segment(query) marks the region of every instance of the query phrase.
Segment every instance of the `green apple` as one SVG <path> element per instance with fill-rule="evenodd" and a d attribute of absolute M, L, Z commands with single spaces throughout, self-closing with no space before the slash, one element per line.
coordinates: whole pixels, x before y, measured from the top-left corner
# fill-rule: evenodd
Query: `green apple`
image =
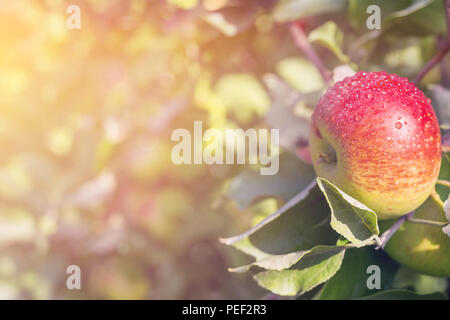
<path fill-rule="evenodd" d="M 442 230 L 442 228 L 428 225 L 412 223 L 406 220 L 404 223 L 388 242 L 385 248 L 386 252 L 395 260 L 401 264 L 415 271 L 438 277 L 450 277 L 450 239 Z M 443 206 L 445 205 L 434 191 L 426 202 L 415 211 L 414 218 L 419 219 L 425 219 L 435 221 L 447 222 Z M 381 221 L 380 226 L 381 230 L 387 229 L 392 225 L 394 221 Z"/>

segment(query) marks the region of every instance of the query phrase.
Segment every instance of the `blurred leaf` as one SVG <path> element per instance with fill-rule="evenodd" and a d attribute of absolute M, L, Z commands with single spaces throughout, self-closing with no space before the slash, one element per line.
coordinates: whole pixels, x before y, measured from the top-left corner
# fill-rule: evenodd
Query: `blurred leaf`
<path fill-rule="evenodd" d="M 350 66 L 346 65 L 342 65 L 333 69 L 333 81 L 336 82 L 341 81 L 347 77 L 353 76 L 355 73 L 355 71 Z"/>
<path fill-rule="evenodd" d="M 393 289 L 377 293 L 373 295 L 368 296 L 358 299 L 361 300 L 448 300 L 443 294 L 438 292 L 430 294 L 424 295 L 418 294 L 408 290 Z"/>
<path fill-rule="evenodd" d="M 343 34 L 334 21 L 329 21 L 314 29 L 308 34 L 308 38 L 310 42 L 316 42 L 328 48 L 332 52 L 333 52 L 340 61 L 345 64 L 349 63 L 349 58 L 343 52 L 341 48 L 343 43 Z"/>
<path fill-rule="evenodd" d="M 169 4 L 170 3 L 182 9 L 191 9 L 197 6 L 199 1 L 197 0 L 169 0 Z"/>
<path fill-rule="evenodd" d="M 333 13 L 339 11 L 345 7 L 347 0 L 279 0 L 276 5 L 273 12 L 274 18 L 277 22 L 285 22 L 328 13 Z"/>
<path fill-rule="evenodd" d="M 5 198 L 10 199 L 18 198 L 23 196 L 30 191 L 33 184 L 32 180 L 27 169 L 26 163 L 19 157 L 16 157 L 7 162 L 4 166 L 0 167 L 0 195 Z"/>
<path fill-rule="evenodd" d="M 441 165 L 438 178 L 438 179 L 443 180 L 450 181 L 450 152 L 449 152 L 442 154 Z M 446 198 L 445 196 L 444 199 Z"/>
<path fill-rule="evenodd" d="M 384 57 L 384 62 L 390 69 L 394 70 L 399 74 L 403 74 L 406 76 L 412 76 L 416 74 L 421 68 L 424 64 L 423 58 L 423 54 L 419 42 L 411 45 L 406 44 L 401 48 L 396 48 L 388 52 Z"/>
<path fill-rule="evenodd" d="M 132 300 L 141 299 L 145 299 L 150 286 L 149 278 L 145 276 L 145 272 L 136 262 L 121 260 L 113 257 L 99 263 L 94 266 L 89 274 L 88 287 L 99 296 L 109 299 L 128 299 Z"/>
<path fill-rule="evenodd" d="M 358 29 L 366 28 L 366 21 L 368 17 L 366 11 L 369 5 L 378 5 L 381 9 L 381 24 L 382 30 L 389 30 L 390 35 L 401 34 L 416 35 L 414 36 L 441 33 L 446 31 L 444 13 L 442 1 L 438 0 L 398 0 L 394 1 L 386 0 L 349 0 L 349 11 L 350 19 L 354 27 Z M 432 21 L 435 23 L 428 23 Z"/>
<path fill-rule="evenodd" d="M 429 88 L 433 106 L 437 114 L 439 121 L 440 125 L 450 126 L 450 91 L 444 87 L 438 84 L 430 85 Z"/>
<path fill-rule="evenodd" d="M 394 288 L 404 289 L 413 288 L 416 293 L 421 294 L 429 294 L 437 292 L 441 292 L 445 294 L 447 287 L 447 278 L 442 278 L 434 277 L 418 273 L 403 267 L 404 268 L 400 268 L 395 277 L 393 284 Z"/>
<path fill-rule="evenodd" d="M 305 161 L 310 163 L 310 158 L 300 153 L 305 152 L 309 153 L 308 145 L 310 121 L 310 117 L 317 102 L 322 92 L 300 93 L 294 90 L 274 74 L 266 74 L 263 78 L 272 98 L 272 104 L 265 116 L 266 122 L 273 128 L 279 129 L 280 139 L 281 146 L 298 155 Z"/>
<path fill-rule="evenodd" d="M 33 216 L 27 211 L 21 208 L 14 208 L 0 207 L 0 246 L 13 242 L 29 241 L 35 238 L 35 222 Z"/>
<path fill-rule="evenodd" d="M 358 247 L 364 246 L 369 244 L 379 232 L 376 213 L 366 206 L 342 191 L 328 181 L 322 178 L 317 178 L 318 184 L 325 196 L 331 209 L 331 224 L 332 228 Z"/>
<path fill-rule="evenodd" d="M 250 27 L 253 23 L 258 8 L 254 6 L 250 7 L 227 7 L 215 12 L 207 13 L 202 18 L 208 23 L 217 29 L 225 35 L 229 37 L 235 36 L 240 32 Z"/>
<path fill-rule="evenodd" d="M 268 110 L 270 103 L 269 98 L 263 87 L 253 75 L 247 74 L 228 74 L 221 77 L 215 85 L 215 92 L 230 113 L 241 123 L 247 123 L 251 121 L 254 116 L 261 116 Z"/>
<path fill-rule="evenodd" d="M 259 171 L 246 170 L 242 172 L 232 180 L 225 194 L 238 204 L 242 209 L 246 209 L 254 202 L 267 197 L 276 197 L 282 200 L 287 201 L 304 188 L 314 179 L 315 175 L 313 168 L 309 165 L 305 164 L 293 155 L 288 153 L 284 153 L 280 156 L 279 171 L 274 175 L 261 175 Z"/>
<path fill-rule="evenodd" d="M 68 204 L 84 208 L 93 206 L 101 204 L 108 196 L 112 194 L 116 186 L 116 182 L 114 174 L 110 172 L 102 172 L 100 175 L 91 180 L 86 182 L 76 191 L 66 199 Z"/>
<path fill-rule="evenodd" d="M 365 247 L 363 248 L 347 250 L 341 267 L 337 273 L 325 284 L 320 295 L 320 300 L 337 300 L 352 299 L 365 296 L 377 292 L 377 289 L 371 290 L 367 288 L 367 280 L 369 276 L 367 272 L 367 268 L 372 265 L 378 265 L 382 271 L 381 284 L 381 290 L 387 289 L 391 286 L 395 273 L 397 269 L 397 265 L 382 251 L 377 251 L 372 247 Z"/>
<path fill-rule="evenodd" d="M 399 11 L 393 13 L 386 19 L 390 20 L 394 18 L 404 18 L 396 28 L 398 28 L 405 32 L 409 33 L 413 30 L 415 35 L 426 34 L 432 34 L 445 33 L 446 28 L 443 1 L 437 0 L 409 0 L 409 6 Z M 433 20 L 433 24 L 429 22 Z"/>
<path fill-rule="evenodd" d="M 276 68 L 279 75 L 290 85 L 301 92 L 306 93 L 324 89 L 324 83 L 322 78 L 316 67 L 312 63 L 305 59 L 298 57 L 289 57 L 291 58 L 286 58 L 278 62 Z"/>
<path fill-rule="evenodd" d="M 276 294 L 286 296 L 300 295 L 310 290 L 331 278 L 340 268 L 345 252 L 345 247 L 335 246 L 316 246 L 308 252 L 294 265 L 287 270 L 278 271 L 274 270 L 264 271 L 256 274 L 254 278 L 260 286 L 271 291 Z"/>

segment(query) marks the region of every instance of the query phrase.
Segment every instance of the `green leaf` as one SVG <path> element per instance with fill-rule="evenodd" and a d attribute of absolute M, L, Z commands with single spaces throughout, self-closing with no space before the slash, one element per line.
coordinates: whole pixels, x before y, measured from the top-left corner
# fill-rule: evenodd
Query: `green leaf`
<path fill-rule="evenodd" d="M 418 294 L 412 291 L 399 289 L 391 289 L 393 290 L 388 290 L 381 292 L 368 296 L 358 299 L 361 300 L 446 300 L 446 296 L 439 292 L 424 295 Z"/>
<path fill-rule="evenodd" d="M 371 247 L 365 247 L 363 248 L 347 250 L 342 266 L 333 278 L 326 282 L 320 295 L 320 300 L 333 300 L 352 299 L 369 295 L 374 291 L 367 288 L 367 280 L 370 275 L 367 272 L 367 268 L 372 265 L 376 265 L 380 267 L 381 271 L 381 290 L 388 288 L 391 284 L 394 278 L 395 273 L 397 269 L 397 264 L 392 261 L 383 251 L 378 251 Z M 380 290 L 374 290 L 376 292 Z"/>
<path fill-rule="evenodd" d="M 445 13 L 442 0 L 434 0 L 430 1 L 424 0 L 410 0 L 408 7 L 403 9 L 398 12 L 393 13 L 394 18 L 398 16 L 401 18 L 391 20 L 389 16 L 388 19 L 395 22 L 395 24 L 391 30 L 394 30 L 404 34 L 412 34 L 416 36 L 421 35 L 438 34 L 442 34 L 446 32 Z M 429 22 L 433 20 L 433 24 Z"/>
<path fill-rule="evenodd" d="M 432 104 L 436 112 L 441 126 L 450 126 L 450 91 L 444 87 L 438 84 L 434 84 L 429 86 L 430 95 L 432 100 Z"/>
<path fill-rule="evenodd" d="M 366 206 L 342 191 L 325 179 L 319 177 L 317 180 L 320 188 L 324 194 L 332 211 L 331 220 L 331 224 L 332 228 L 351 242 L 358 247 L 361 247 L 367 245 L 373 241 L 374 237 L 379 234 L 379 232 L 376 213 Z"/>
<path fill-rule="evenodd" d="M 389 31 L 389 35 L 413 35 L 415 36 L 444 33 L 446 29 L 443 5 L 442 0 L 398 0 L 394 1 L 388 0 L 349 0 L 349 17 L 352 24 L 356 29 L 366 28 L 366 21 L 369 16 L 366 11 L 369 5 L 376 5 L 380 7 L 381 11 L 381 27 L 383 31 Z"/>
<path fill-rule="evenodd" d="M 316 42 L 324 46 L 334 53 L 339 60 L 345 64 L 349 63 L 350 59 L 343 52 L 341 48 L 343 40 L 343 34 L 334 21 L 328 21 L 310 32 L 308 38 L 310 42 Z"/>
<path fill-rule="evenodd" d="M 450 181 L 450 152 L 446 152 L 448 153 L 443 154 L 441 161 L 441 165 L 438 180 Z M 446 185 L 442 184 L 438 182 L 435 186 L 436 190 L 440 197 L 443 202 L 446 201 L 450 193 L 450 188 Z"/>
<path fill-rule="evenodd" d="M 286 269 L 290 267 L 294 264 L 298 262 L 305 254 L 310 251 L 298 251 L 290 253 L 279 255 L 270 255 L 262 259 L 256 261 L 250 264 L 235 268 L 229 268 L 229 271 L 234 272 L 243 272 L 248 271 L 251 267 L 255 266 L 269 270 L 281 270 Z"/>
<path fill-rule="evenodd" d="M 442 180 L 440 180 L 436 183 L 435 187 L 436 191 L 438 194 L 441 200 L 444 202 L 446 201 L 450 193 L 450 188 L 446 182 Z"/>
<path fill-rule="evenodd" d="M 303 159 L 309 161 L 308 157 L 304 157 L 303 151 L 307 151 L 308 145 L 310 122 L 310 118 L 313 112 L 315 106 L 323 91 L 316 91 L 305 93 L 301 93 L 294 89 L 277 76 L 273 74 L 267 74 L 262 78 L 269 91 L 272 101 L 271 107 L 265 115 L 265 119 L 271 128 L 279 129 L 280 139 L 280 145 L 284 148 L 299 155 Z M 292 62 L 283 62 L 277 65 L 287 73 L 285 75 L 295 81 L 303 78 L 303 72 L 293 73 L 291 69 L 284 65 L 284 63 L 290 64 Z M 321 77 L 319 82 L 323 83 Z M 293 66 L 297 63 L 293 61 Z M 305 78 L 305 82 L 309 81 Z"/>
<path fill-rule="evenodd" d="M 322 77 L 315 66 L 309 61 L 303 58 L 299 57 L 290 57 L 282 60 L 277 63 L 276 68 L 278 74 L 290 85 L 294 88 L 303 93 L 316 91 L 324 88 L 325 84 Z"/>
<path fill-rule="evenodd" d="M 300 295 L 310 290 L 331 278 L 340 268 L 345 252 L 345 247 L 335 246 L 319 246 L 312 249 L 301 257 L 298 262 L 287 270 L 278 271 L 274 270 L 264 271 L 256 274 L 254 278 L 260 286 L 273 292 L 279 295 L 288 296 Z"/>
<path fill-rule="evenodd" d="M 247 29 L 253 25 L 256 14 L 260 8 L 256 6 L 251 7 L 247 6 L 243 7 L 237 6 L 230 6 L 217 11 L 212 12 L 208 12 L 203 15 L 203 19 L 209 24 L 215 28 L 228 37 L 232 37 Z"/>
<path fill-rule="evenodd" d="M 450 181 L 450 152 L 444 153 L 441 161 L 441 165 L 439 175 L 439 179 L 442 180 Z"/>
<path fill-rule="evenodd" d="M 225 194 L 237 203 L 241 209 L 245 209 L 257 201 L 269 197 L 275 197 L 287 201 L 304 188 L 314 179 L 315 175 L 313 168 L 299 159 L 295 155 L 288 153 L 283 153 L 280 157 L 279 172 L 274 175 L 261 175 L 259 170 L 255 171 L 247 170 L 242 172 L 232 180 Z"/>
<path fill-rule="evenodd" d="M 291 21 L 307 17 L 310 17 L 323 14 L 337 12 L 344 8 L 347 1 L 345 0 L 281 0 L 277 2 L 273 12 L 275 21 L 280 22 L 284 22 Z"/>
<path fill-rule="evenodd" d="M 369 16 L 367 12 L 367 8 L 371 5 L 376 5 L 380 7 L 381 11 L 381 17 L 382 23 L 381 25 L 383 29 L 386 27 L 383 22 L 389 15 L 398 10 L 405 8 L 409 4 L 410 0 L 398 0 L 394 1 L 388 0 L 349 0 L 348 10 L 349 16 L 350 21 L 354 28 L 358 30 L 366 30 L 366 22 Z"/>
<path fill-rule="evenodd" d="M 314 182 L 293 198 L 277 211 L 269 216 L 252 228 L 240 235 L 229 238 L 221 239 L 222 243 L 230 245 L 255 258 L 260 260 L 272 255 L 286 254 L 298 251 L 307 250 L 317 245 L 334 245 L 337 239 L 337 235 L 331 228 L 327 221 L 329 217 L 329 210 L 323 195 Z"/>
<path fill-rule="evenodd" d="M 254 76 L 250 74 L 226 74 L 219 79 L 215 87 L 215 92 L 230 113 L 241 123 L 247 123 L 251 121 L 254 116 L 261 116 L 267 111 L 270 105 L 270 99 L 264 88 Z"/>

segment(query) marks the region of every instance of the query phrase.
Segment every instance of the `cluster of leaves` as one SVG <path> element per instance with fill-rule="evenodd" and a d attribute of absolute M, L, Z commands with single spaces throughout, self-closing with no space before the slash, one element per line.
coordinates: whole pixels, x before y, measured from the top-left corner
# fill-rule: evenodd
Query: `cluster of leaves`
<path fill-rule="evenodd" d="M 259 285 L 278 295 L 287 296 L 298 296 L 310 291 L 326 282 L 322 289 L 313 291 L 316 298 L 329 299 L 377 298 L 381 299 L 444 298 L 439 292 L 428 296 L 417 296 L 412 292 L 399 289 L 417 285 L 422 281 L 428 282 L 424 290 L 418 289 L 419 293 L 429 292 L 430 288 L 443 291 L 447 288 L 446 279 L 420 275 L 399 266 L 381 251 L 376 251 L 372 246 L 381 241 L 376 213 L 326 180 L 319 177 L 305 188 L 299 187 L 300 192 L 288 201 L 278 210 L 261 221 L 252 228 L 240 235 L 220 240 L 225 244 L 230 245 L 255 258 L 255 262 L 241 267 L 229 269 L 234 272 L 254 271 L 253 277 Z M 382 283 L 376 294 L 367 286 L 368 268 L 375 265 L 383 270 Z M 277 193 L 267 193 L 267 185 L 258 193 L 254 190 L 247 193 L 243 186 L 230 195 L 239 194 L 243 198 L 243 193 L 255 201 L 260 196 L 282 197 Z M 240 186 L 256 185 L 261 178 L 255 175 L 251 177 L 243 173 L 238 177 Z M 436 216 L 444 216 L 444 206 L 447 217 L 450 213 L 448 206 L 449 189 L 447 187 L 443 201 L 447 200 Z M 446 173 L 450 164 L 447 153 L 443 158 L 441 174 Z M 398 279 L 409 273 L 411 280 L 405 284 Z M 288 173 L 280 170 L 277 180 Z M 291 157 L 290 161 L 300 161 Z M 239 202 L 240 197 L 234 197 Z"/>
<path fill-rule="evenodd" d="M 251 171 L 244 171 L 231 181 L 227 195 L 244 209 L 267 205 L 269 199 L 281 199 L 285 204 L 241 235 L 221 240 L 254 258 L 255 262 L 229 270 L 233 272 L 250 272 L 259 285 L 277 295 L 327 299 L 404 299 L 445 298 L 441 293 L 430 294 L 435 291 L 446 292 L 448 280 L 417 274 L 400 266 L 383 252 L 374 250 L 373 245 L 380 245 L 381 238 L 376 213 L 324 179 L 312 180 L 313 170 L 308 164 L 305 142 L 308 130 L 308 116 L 324 86 L 319 76 L 310 78 L 309 88 L 302 85 L 303 77 L 313 68 L 307 60 L 292 57 L 279 61 L 276 70 L 279 75 L 267 74 L 262 77 L 272 97 L 272 105 L 267 114 L 267 124 L 280 129 L 282 143 L 286 150 L 297 154 L 305 163 L 288 154 L 283 154 L 279 173 L 274 177 L 262 177 Z M 300 20 L 303 28 L 308 30 L 307 39 L 320 54 L 329 69 L 335 67 L 334 79 L 341 78 L 340 72 L 350 69 L 383 70 L 408 77 L 414 76 L 439 49 L 440 39 L 447 37 L 443 1 L 287 1 L 277 1 L 270 11 L 273 21 L 283 25 Z M 421 79 L 421 86 L 431 97 L 439 118 L 444 138 L 444 149 L 448 151 L 449 107 L 448 57 Z M 373 3 L 382 7 L 382 30 L 366 31 L 367 7 Z M 382 285 L 376 294 L 366 285 L 367 267 L 377 264 L 383 271 Z M 448 153 L 443 156 L 440 179 L 448 181 Z M 445 183 L 435 186 L 442 201 L 446 201 L 450 192 Z M 435 213 L 437 217 L 444 217 L 444 207 L 448 218 L 448 201 L 445 206 Z M 448 226 L 442 230 L 448 234 Z M 430 18 L 437 23 L 429 24 Z M 335 68 L 343 64 L 348 66 Z"/>

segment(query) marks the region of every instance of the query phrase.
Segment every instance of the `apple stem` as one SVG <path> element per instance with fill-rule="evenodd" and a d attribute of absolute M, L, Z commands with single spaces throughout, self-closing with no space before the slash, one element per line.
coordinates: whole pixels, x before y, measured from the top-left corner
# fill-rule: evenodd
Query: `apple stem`
<path fill-rule="evenodd" d="M 337 158 L 335 150 L 333 148 L 329 148 L 331 149 L 326 153 L 319 153 L 319 158 L 316 163 L 316 164 L 325 163 L 333 163 L 337 162 Z"/>
<path fill-rule="evenodd" d="M 379 237 L 378 236 L 375 240 L 377 245 L 376 250 L 381 249 L 379 248 L 384 249 L 387 243 L 404 222 L 407 219 L 414 215 L 414 211 L 411 212 L 401 217 L 387 230 Z"/>

